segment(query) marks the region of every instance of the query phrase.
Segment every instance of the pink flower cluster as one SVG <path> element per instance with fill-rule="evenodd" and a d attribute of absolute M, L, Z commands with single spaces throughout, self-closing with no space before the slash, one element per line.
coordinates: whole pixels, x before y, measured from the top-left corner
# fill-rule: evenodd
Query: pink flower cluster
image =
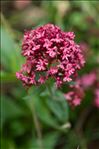
<path fill-rule="evenodd" d="M 96 79 L 96 74 L 93 70 L 93 72 L 88 73 L 90 74 L 85 74 L 81 77 L 76 80 L 76 85 L 81 85 L 79 86 L 83 87 L 83 89 L 86 89 L 90 87 L 95 83 Z"/>
<path fill-rule="evenodd" d="M 69 92 L 64 95 L 70 106 L 72 106 L 72 107 L 80 105 L 81 102 L 84 96 L 84 92 L 83 92 L 82 88 L 74 88 L 74 90 Z"/>
<path fill-rule="evenodd" d="M 84 97 L 84 95 L 87 89 L 88 90 L 89 88 L 93 88 L 92 89 L 94 96 L 94 102 L 95 106 L 99 108 L 99 85 L 97 77 L 97 71 L 93 71 L 88 74 L 85 74 L 81 77 L 76 79 L 75 82 L 75 84 L 70 86 L 72 90 L 72 91 L 69 92 L 64 95 L 66 99 L 71 106 L 76 106 L 80 105 L 81 102 Z"/>
<path fill-rule="evenodd" d="M 47 79 L 51 77 L 55 79 L 56 83 L 56 84 L 59 88 L 63 83 L 71 81 L 73 77 L 77 72 L 84 64 L 85 63 L 82 52 L 79 45 L 74 42 L 74 38 L 75 36 L 73 32 L 64 32 L 58 27 L 52 24 L 47 24 L 36 29 L 25 32 L 22 47 L 22 55 L 27 58 L 26 59 L 26 63 L 22 66 L 21 71 L 16 73 L 17 78 L 21 80 L 25 86 L 28 86 L 40 84 L 44 83 Z"/>

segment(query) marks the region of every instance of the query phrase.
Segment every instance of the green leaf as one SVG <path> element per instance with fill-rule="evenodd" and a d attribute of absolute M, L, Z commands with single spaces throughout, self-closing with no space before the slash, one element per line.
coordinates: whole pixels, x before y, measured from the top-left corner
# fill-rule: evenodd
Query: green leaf
<path fill-rule="evenodd" d="M 10 73 L 2 71 L 1 72 L 1 81 L 4 82 L 9 82 L 18 81 L 16 77 L 15 73 Z"/>
<path fill-rule="evenodd" d="M 29 97 L 29 95 L 24 98 L 27 104 L 30 108 L 32 111 L 32 106 L 34 108 L 35 106 L 35 111 L 37 114 L 40 120 L 47 125 L 52 127 L 57 128 L 58 126 L 58 122 L 57 124 L 56 118 L 53 117 L 48 109 L 44 103 L 44 100 L 43 102 L 41 98 L 40 100 L 40 97 L 34 94 L 30 95 Z"/>
<path fill-rule="evenodd" d="M 62 100 L 63 97 L 59 99 L 62 99 L 60 101 L 56 101 L 56 100 L 49 98 L 50 99 L 46 99 L 46 102 L 49 108 L 55 115 L 58 119 L 58 120 L 62 122 L 66 122 L 68 119 L 68 107 L 66 101 Z"/>
<path fill-rule="evenodd" d="M 51 132 L 45 135 L 43 140 L 44 148 L 49 149 L 54 149 L 54 147 L 56 144 L 58 138 L 60 134 L 57 132 Z"/>
<path fill-rule="evenodd" d="M 54 132 L 50 132 L 48 133 L 43 135 L 42 140 L 41 138 L 43 148 L 46 149 L 54 149 L 54 147 L 56 144 L 58 138 L 60 134 L 61 133 L 56 132 L 52 131 Z M 39 143 L 38 142 L 38 138 L 34 137 L 30 138 L 29 141 L 25 144 L 25 148 L 32 149 L 40 149 Z"/>
<path fill-rule="evenodd" d="M 45 101 L 47 105 L 50 110 L 60 122 L 65 123 L 67 122 L 68 118 L 68 112 L 69 114 L 68 109 L 68 105 L 66 101 L 62 92 L 61 92 L 53 86 L 52 86 L 50 90 L 50 94 L 49 95 L 45 89 L 45 92 L 43 92 L 47 94 L 45 94 L 42 93 L 43 97 L 44 95 L 45 97 Z M 46 95 L 47 95 L 49 96 L 46 97 Z M 50 89 L 50 86 L 49 87 Z"/>
<path fill-rule="evenodd" d="M 14 142 L 10 139 L 6 138 L 2 138 L 1 140 L 0 138 L 0 143 L 1 149 L 16 149 Z"/>
<path fill-rule="evenodd" d="M 8 32 L 2 25 L 1 30 L 1 62 L 5 69 L 8 71 L 17 72 L 15 71 L 19 70 L 22 60 L 21 54 L 20 53 L 20 49 L 19 47 L 15 42 L 10 33 L 11 32 Z"/>
<path fill-rule="evenodd" d="M 25 123 L 21 121 L 15 120 L 13 120 L 10 124 L 10 135 L 14 136 L 12 137 L 17 137 L 23 135 L 24 135 L 24 134 L 29 128 L 29 127 L 28 123 Z"/>
<path fill-rule="evenodd" d="M 5 121 L 8 121 L 14 118 L 14 119 L 19 117 L 24 116 L 25 112 L 19 107 L 20 106 L 16 104 L 13 100 L 14 99 L 11 99 L 6 96 L 2 96 L 1 100 L 0 104 L 1 102 L 1 124 L 3 125 Z"/>

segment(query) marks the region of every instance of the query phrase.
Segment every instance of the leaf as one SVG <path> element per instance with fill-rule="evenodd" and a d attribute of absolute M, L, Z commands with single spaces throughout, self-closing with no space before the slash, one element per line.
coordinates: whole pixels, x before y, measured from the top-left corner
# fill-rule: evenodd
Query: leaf
<path fill-rule="evenodd" d="M 23 135 L 25 134 L 23 133 L 27 133 L 26 132 L 29 128 L 29 127 L 28 123 L 24 123 L 24 121 L 22 122 L 23 121 L 13 120 L 10 124 L 10 135 L 11 135 L 14 137 L 12 138 L 17 137 Z"/>
<path fill-rule="evenodd" d="M 18 45 L 17 45 L 9 32 L 2 26 L 1 29 L 1 62 L 3 66 L 4 66 L 6 70 L 10 71 L 15 72 L 18 70 L 19 70 L 22 60 L 21 54 L 20 53 L 20 49 Z"/>
<path fill-rule="evenodd" d="M 0 143 L 1 149 L 16 149 L 14 142 L 10 139 L 6 138 L 8 139 L 5 138 L 1 138 L 3 139 L 0 139 Z"/>
<path fill-rule="evenodd" d="M 73 12 L 75 13 L 71 14 L 71 17 L 69 19 L 71 24 L 75 26 L 76 26 L 82 30 L 86 30 L 88 26 L 87 22 L 85 22 L 85 15 L 81 13 L 77 12 Z"/>
<path fill-rule="evenodd" d="M 43 140 L 44 148 L 49 149 L 54 149 L 54 147 L 56 144 L 58 138 L 60 134 L 57 132 L 51 132 L 45 135 Z"/>
<path fill-rule="evenodd" d="M 46 102 L 49 108 L 55 115 L 58 119 L 58 120 L 62 122 L 66 122 L 68 119 L 68 110 L 67 103 L 62 100 L 63 101 L 56 101 L 52 99 L 48 98 L 50 99 L 46 99 Z"/>
<path fill-rule="evenodd" d="M 27 100 L 25 100 L 28 105 L 30 108 L 31 111 L 33 107 L 34 109 L 35 107 L 35 111 L 42 122 L 49 126 L 56 128 L 58 127 L 58 122 L 57 124 L 56 118 L 52 117 L 51 113 L 50 112 L 47 108 L 45 104 L 44 106 L 44 102 L 38 97 L 40 96 L 38 96 L 34 94 L 35 95 L 30 95 L 29 97 L 29 95 L 24 98 Z"/>
<path fill-rule="evenodd" d="M 58 88 L 56 91 L 55 87 L 51 87 L 51 90 L 53 91 L 51 91 L 49 96 L 45 98 L 45 101 L 48 107 L 59 121 L 63 123 L 66 123 L 68 119 L 68 112 L 69 114 L 68 110 L 68 106 L 63 94 L 63 93 L 58 90 Z"/>
<path fill-rule="evenodd" d="M 1 99 L 1 103 L 0 101 L 1 105 L 1 122 L 2 126 L 5 122 L 5 121 L 9 121 L 9 120 L 14 118 L 14 119 L 19 117 L 24 116 L 25 112 L 18 106 L 20 105 L 18 105 L 12 100 L 6 96 L 2 96 Z"/>
<path fill-rule="evenodd" d="M 15 73 L 10 73 L 2 71 L 1 72 L 1 81 L 4 82 L 9 82 L 18 81 L 16 77 Z"/>
<path fill-rule="evenodd" d="M 58 138 L 60 134 L 61 133 L 55 132 L 50 132 L 48 133 L 43 135 L 42 140 L 41 138 L 43 148 L 46 149 L 54 149 L 54 147 L 56 144 Z M 25 145 L 25 148 L 32 149 L 40 149 L 40 147 L 38 142 L 38 138 L 33 137 L 31 138 L 30 139 Z"/>
<path fill-rule="evenodd" d="M 50 112 L 47 108 L 43 103 L 44 102 L 40 102 L 39 106 L 38 104 L 37 106 L 38 107 L 36 107 L 39 118 L 46 124 L 53 127 L 57 128 L 58 126 L 58 124 L 55 117 L 52 116 Z"/>

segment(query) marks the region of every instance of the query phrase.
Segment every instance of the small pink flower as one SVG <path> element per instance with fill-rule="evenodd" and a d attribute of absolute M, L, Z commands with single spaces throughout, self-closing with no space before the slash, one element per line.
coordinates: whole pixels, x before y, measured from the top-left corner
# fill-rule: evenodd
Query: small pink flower
<path fill-rule="evenodd" d="M 43 46 L 43 47 L 48 49 L 49 48 L 52 46 L 52 42 L 47 39 L 45 39 L 44 42 L 45 42 Z"/>
<path fill-rule="evenodd" d="M 73 91 L 69 92 L 68 93 L 64 95 L 66 99 L 71 106 L 76 106 L 80 105 L 80 104 L 82 100 L 79 95 L 79 94 Z"/>
<path fill-rule="evenodd" d="M 16 76 L 19 80 L 20 78 L 20 73 L 18 72 L 16 72 Z"/>
<path fill-rule="evenodd" d="M 45 82 L 46 78 L 42 76 L 41 76 L 38 81 L 40 84 L 46 83 Z"/>
<path fill-rule="evenodd" d="M 48 63 L 47 64 L 47 60 L 45 60 L 39 59 L 36 66 L 36 70 L 41 71 L 46 70 L 46 67 Z"/>
<path fill-rule="evenodd" d="M 59 78 L 61 77 L 57 77 L 56 80 L 56 85 L 57 87 L 61 87 L 62 83 L 63 83 L 61 79 Z"/>
<path fill-rule="evenodd" d="M 92 86 L 95 82 L 96 80 L 96 73 L 95 72 L 91 72 L 91 73 L 83 75 L 82 77 L 77 80 L 77 82 L 79 82 L 84 89 L 85 87 L 85 89 Z"/>
<path fill-rule="evenodd" d="M 57 54 L 57 47 L 52 47 L 54 48 L 48 48 L 48 51 L 45 53 L 48 53 L 51 58 L 54 58 Z"/>
<path fill-rule="evenodd" d="M 72 32 L 68 32 L 68 34 L 67 32 L 65 36 L 71 39 L 74 39 L 75 37 L 74 33 Z"/>
<path fill-rule="evenodd" d="M 63 78 L 64 83 L 65 82 L 69 82 L 73 80 L 72 79 L 66 76 L 66 77 Z"/>
<path fill-rule="evenodd" d="M 81 104 L 81 99 L 77 96 L 75 96 L 75 99 L 74 99 L 72 104 L 75 106 L 77 106 Z"/>
<path fill-rule="evenodd" d="M 51 67 L 49 71 L 48 70 L 48 75 L 53 75 L 57 74 L 58 70 L 57 67 Z"/>
<path fill-rule="evenodd" d="M 75 90 L 69 92 L 65 94 L 64 95 L 69 104 L 70 105 L 74 107 L 80 105 L 81 102 L 84 96 L 84 92 L 82 88 L 81 87 L 77 88 L 74 87 L 73 89 Z"/>

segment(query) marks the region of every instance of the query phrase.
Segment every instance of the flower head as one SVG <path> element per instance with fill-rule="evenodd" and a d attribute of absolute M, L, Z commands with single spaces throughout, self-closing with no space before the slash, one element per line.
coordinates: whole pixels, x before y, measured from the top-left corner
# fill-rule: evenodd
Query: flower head
<path fill-rule="evenodd" d="M 64 32 L 58 27 L 52 24 L 47 24 L 36 29 L 25 32 L 23 41 L 22 46 L 22 54 L 25 58 L 26 56 L 26 63 L 22 66 L 21 71 L 16 73 L 17 78 L 21 80 L 26 86 L 30 86 L 34 84 L 41 84 L 45 82 L 48 78 L 52 77 L 55 79 L 57 86 L 59 86 L 66 82 L 67 82 L 71 81 L 73 76 L 77 71 L 79 69 L 83 66 L 85 62 L 83 56 L 82 52 L 79 45 L 74 42 L 74 38 L 75 36 L 73 32 Z"/>

